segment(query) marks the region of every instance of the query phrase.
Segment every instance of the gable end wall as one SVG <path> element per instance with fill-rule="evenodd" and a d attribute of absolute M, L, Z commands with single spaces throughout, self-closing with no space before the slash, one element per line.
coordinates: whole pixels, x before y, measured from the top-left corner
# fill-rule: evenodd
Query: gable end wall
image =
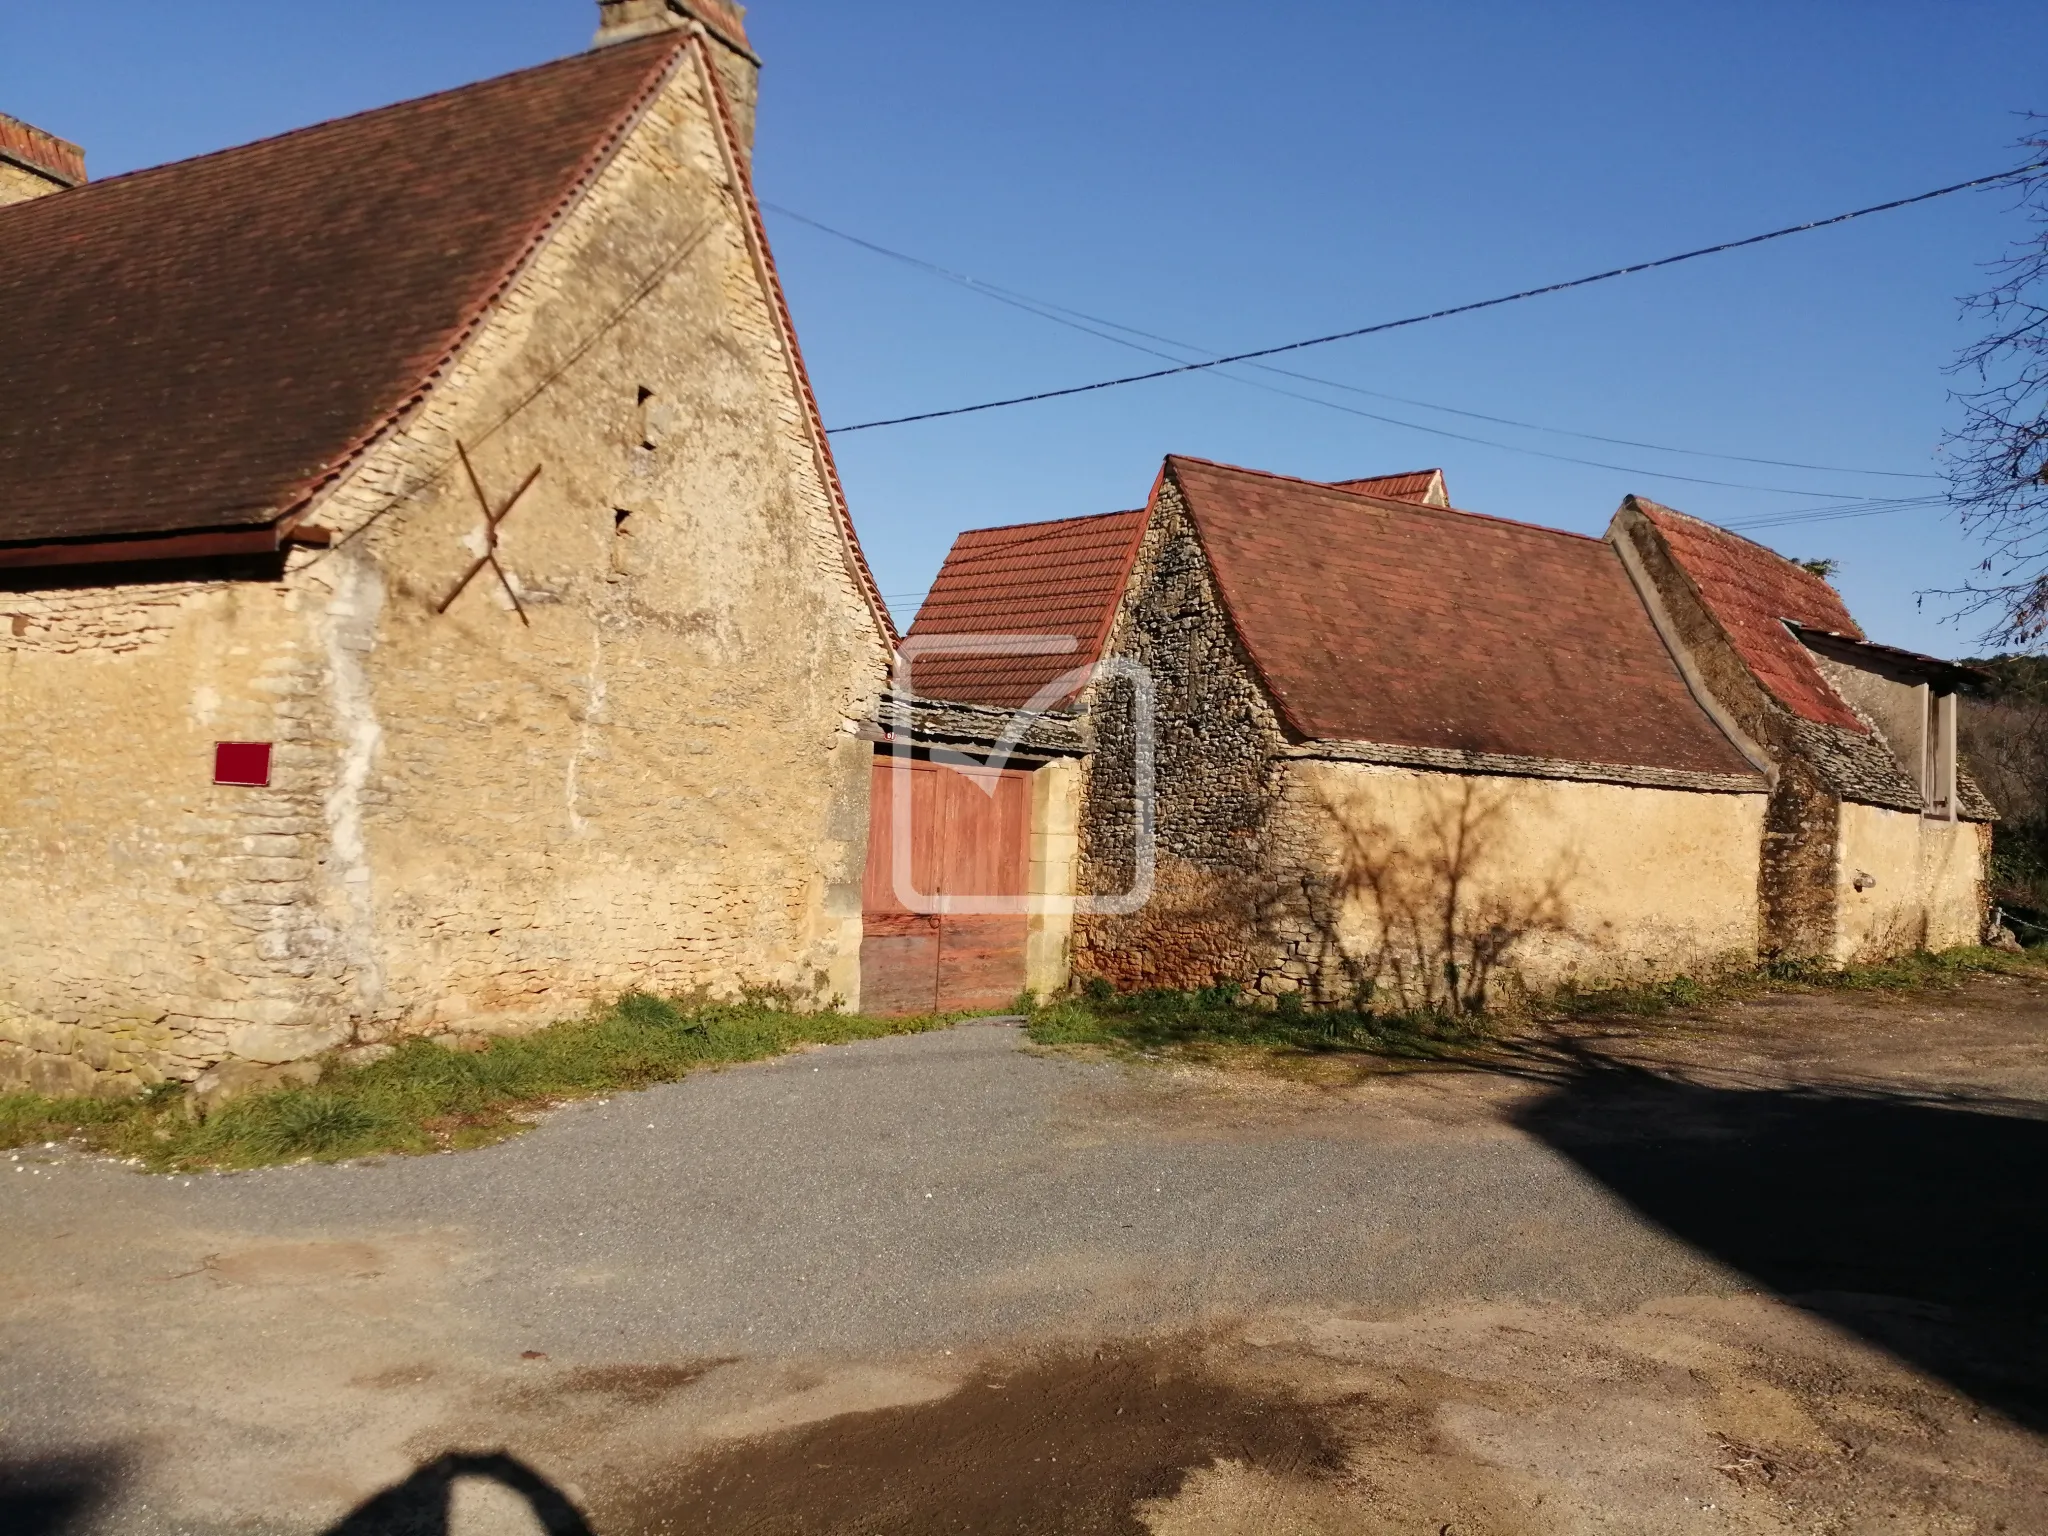
<path fill-rule="evenodd" d="M 1475 773 L 1311 757 L 1290 739 L 1235 634 L 1172 475 L 1163 480 L 1108 650 L 1149 668 L 1157 692 L 1157 889 L 1150 904 L 1130 917 L 1084 917 L 1076 926 L 1076 971 L 1127 988 L 1195 988 L 1229 982 L 1271 996 L 1301 995 L 1318 1002 L 1468 1008 L 1510 991 L 1707 971 L 1753 962 L 1762 795 Z M 1120 684 L 1090 702 L 1096 740 L 1083 803 L 1083 890 L 1103 895 L 1128 888 L 1133 865 L 1131 710 Z"/>
<path fill-rule="evenodd" d="M 669 992 L 775 986 L 815 1003 L 856 1002 L 869 747 L 853 734 L 886 677 L 889 647 L 856 582 L 697 76 L 688 61 L 412 418 L 375 446 L 312 515 L 350 540 L 265 581 L 205 579 L 0 593 L 0 700 L 14 729 L 0 748 L 0 897 L 22 918 L 0 936 L 0 1079 L 50 1089 L 118 1092 L 236 1060 L 269 1067 L 405 1032 L 473 1034 L 571 1016 L 630 987 Z M 486 569 L 443 616 L 434 612 L 482 547 L 478 505 L 453 456 L 460 438 L 495 502 L 537 464 L 543 474 L 504 522 L 500 556 L 533 621 L 525 628 Z M 215 740 L 275 741 L 274 784 L 258 791 L 210 784 Z M 645 299 L 631 298 L 672 257 Z"/>

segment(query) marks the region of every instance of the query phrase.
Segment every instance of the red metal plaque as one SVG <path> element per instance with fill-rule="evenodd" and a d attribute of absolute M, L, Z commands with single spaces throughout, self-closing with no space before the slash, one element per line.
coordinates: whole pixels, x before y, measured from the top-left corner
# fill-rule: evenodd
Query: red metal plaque
<path fill-rule="evenodd" d="M 214 780 L 216 784 L 249 787 L 268 787 L 271 780 L 272 743 L 259 743 L 217 742 Z"/>

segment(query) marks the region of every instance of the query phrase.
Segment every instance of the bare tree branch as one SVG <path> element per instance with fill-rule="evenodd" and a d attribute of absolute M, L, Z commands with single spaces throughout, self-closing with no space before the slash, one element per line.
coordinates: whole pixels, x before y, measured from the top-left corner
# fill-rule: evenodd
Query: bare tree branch
<path fill-rule="evenodd" d="M 1965 530 L 1988 550 L 1975 579 L 1963 587 L 1964 613 L 1988 615 L 1991 639 L 2013 648 L 2031 647 L 2048 635 L 2048 169 L 2036 169 L 2015 182 L 2027 233 L 2006 256 L 1987 265 L 1991 287 L 1963 301 L 1964 314 L 1981 319 L 1985 334 L 1963 350 L 1950 370 L 1969 382 L 1953 396 L 1964 410 L 1962 424 L 1945 439 L 1950 497 Z M 2048 117 L 2028 114 L 2029 132 L 2020 142 L 2032 161 L 2048 161 Z"/>

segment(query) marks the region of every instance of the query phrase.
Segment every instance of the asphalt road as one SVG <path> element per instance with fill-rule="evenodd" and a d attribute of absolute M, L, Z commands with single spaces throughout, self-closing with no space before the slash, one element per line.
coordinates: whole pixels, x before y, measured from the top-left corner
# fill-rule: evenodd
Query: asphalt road
<path fill-rule="evenodd" d="M 840 1390 L 851 1406 L 937 1394 L 899 1363 L 1030 1340 L 1138 1337 L 1296 1307 L 1381 1316 L 1454 1300 L 1621 1310 L 1653 1298 L 1729 1296 L 1753 1283 L 1667 1233 L 1463 1081 L 1391 1084 L 1381 1112 L 1355 1098 L 1325 1113 L 1287 1099 L 1222 1095 L 1165 1074 L 1035 1053 L 1010 1025 L 984 1024 L 818 1051 L 563 1110 L 522 1138 L 478 1153 L 166 1180 L 51 1149 L 0 1159 L 0 1461 L 93 1507 L 90 1528 L 110 1530 L 315 1530 L 447 1445 L 506 1445 L 525 1432 L 574 1448 L 619 1432 L 615 1407 L 646 1403 L 722 1361 L 747 1366 L 707 1412 L 744 1416 L 755 1396 Z M 521 1375 L 544 1369 L 560 1387 L 543 1413 Z M 817 1362 L 870 1362 L 852 1377 Z"/>

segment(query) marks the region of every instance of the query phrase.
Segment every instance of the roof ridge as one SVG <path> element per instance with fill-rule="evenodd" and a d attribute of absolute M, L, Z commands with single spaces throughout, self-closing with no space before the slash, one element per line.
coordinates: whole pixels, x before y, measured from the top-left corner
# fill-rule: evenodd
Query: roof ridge
<path fill-rule="evenodd" d="M 1386 509 L 1412 513 L 1447 515 L 1495 523 L 1561 538 L 1599 544 L 1606 543 L 1602 537 L 1453 506 L 1438 506 L 1358 491 L 1340 483 L 1326 482 L 1181 454 L 1168 454 L 1168 461 L 1185 462 L 1268 480 L 1281 481 L 1356 499 Z M 1373 475 L 1364 479 L 1392 478 Z"/>
<path fill-rule="evenodd" d="M 302 482 L 296 500 L 278 509 L 281 516 L 338 482 L 384 434 L 403 420 L 412 406 L 430 393 L 547 243 L 549 238 L 595 183 L 688 46 L 686 33 L 681 41 L 670 43 L 665 58 L 661 49 L 649 50 L 658 60 L 577 165 L 559 198 L 535 221 L 513 257 L 481 287 L 411 388 L 392 402 L 390 408 L 340 454 L 325 471 Z M 595 55 L 585 54 L 478 82 L 470 86 L 398 103 L 355 116 L 368 116 L 535 73 Z"/>
<path fill-rule="evenodd" d="M 1144 515 L 1146 508 L 1133 508 L 1093 514 L 1084 514 L 1063 518 L 1047 519 L 961 530 L 956 536 L 955 542 L 973 535 L 1004 533 L 1105 521 L 1112 518 Z"/>
<path fill-rule="evenodd" d="M 1803 584 L 1812 583 L 1832 598 L 1855 623 L 1854 614 L 1848 612 L 1846 600 L 1822 577 L 1809 570 L 1798 561 L 1759 541 L 1716 523 L 1631 493 L 1629 500 L 1644 509 L 1676 518 L 1752 548 L 1797 574 L 1796 578 Z"/>
<path fill-rule="evenodd" d="M 902 638 L 861 542 L 797 334 L 793 315 L 777 267 L 753 180 L 751 158 L 741 146 L 730 102 L 703 39 L 706 31 L 691 31 L 683 48 L 694 56 L 712 108 L 721 153 L 741 208 L 743 231 L 773 320 L 811 441 L 814 461 L 842 539 L 842 549 L 851 575 L 892 654 Z"/>
<path fill-rule="evenodd" d="M 136 181 L 316 133 L 389 112 L 458 96 L 533 75 L 572 67 L 585 62 L 637 48 L 659 51 L 648 46 L 658 40 L 674 50 L 683 47 L 688 35 L 678 30 L 614 45 L 602 51 L 583 51 L 458 85 L 373 106 L 192 155 L 87 181 L 68 190 L 73 193 L 98 194 L 102 189 L 129 185 Z M 33 199 L 7 207 L 30 208 L 49 200 L 45 199 Z"/>

